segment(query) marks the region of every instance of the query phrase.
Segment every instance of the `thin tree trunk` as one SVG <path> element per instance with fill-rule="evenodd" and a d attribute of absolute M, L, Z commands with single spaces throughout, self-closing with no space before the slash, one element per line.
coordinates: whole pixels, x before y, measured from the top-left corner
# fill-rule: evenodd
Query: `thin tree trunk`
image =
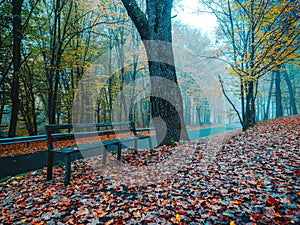
<path fill-rule="evenodd" d="M 198 107 L 196 107 L 197 119 L 197 124 L 201 126 L 202 125 L 201 116 L 201 111 L 200 106 Z"/>
<path fill-rule="evenodd" d="M 137 109 L 138 107 L 141 114 L 141 118 L 142 124 L 143 126 L 147 125 L 146 113 L 145 108 L 146 110 L 146 104 L 147 104 L 145 100 L 146 99 L 142 99 L 139 103 L 139 107 L 137 104 L 136 107 Z"/>
<path fill-rule="evenodd" d="M 184 96 L 185 104 L 184 108 L 185 110 L 185 118 L 186 124 L 190 125 L 191 123 L 191 104 L 190 100 L 187 95 Z"/>
<path fill-rule="evenodd" d="M 296 115 L 298 114 L 297 109 L 295 98 L 292 85 L 288 74 L 286 70 L 284 70 L 284 74 L 285 80 L 286 81 L 289 92 L 290 99 L 291 115 Z"/>
<path fill-rule="evenodd" d="M 139 35 L 135 29 L 135 27 L 133 23 L 132 24 L 131 30 L 132 38 L 132 42 L 134 47 L 132 52 L 133 68 L 131 75 L 131 79 L 130 82 L 135 82 L 138 71 L 138 66 L 139 56 L 140 55 L 136 54 L 135 49 L 139 49 L 140 44 L 140 40 L 138 36 Z M 135 104 L 136 86 L 134 85 L 131 91 L 130 96 L 131 101 L 130 102 L 130 107 L 132 108 L 132 112 L 130 114 L 130 120 L 136 122 L 134 123 L 138 126 L 142 124 L 142 125 L 146 125 L 143 122 L 143 120 L 139 120 L 138 116 L 137 118 L 138 112 L 138 108 L 140 104 Z"/>
<path fill-rule="evenodd" d="M 257 111 L 256 116 L 256 121 L 260 121 L 261 108 L 261 104 L 262 104 L 260 96 L 259 95 L 259 99 L 258 97 L 256 103 L 257 108 L 256 106 L 256 113 Z"/>
<path fill-rule="evenodd" d="M 247 81 L 247 87 L 246 102 L 246 106 L 244 126 L 244 129 L 247 129 L 255 124 L 255 112 L 254 89 L 254 85 L 253 81 L 249 81 L 248 83 Z"/>
<path fill-rule="evenodd" d="M 3 115 L 4 115 L 5 99 L 6 97 L 5 92 L 3 87 L 5 86 L 3 84 L 2 88 L 2 92 L 0 92 L 1 96 L 0 103 L 1 103 L 0 108 L 0 124 L 2 124 Z"/>
<path fill-rule="evenodd" d="M 229 103 L 233 108 L 234 110 L 237 114 L 240 122 L 243 128 L 243 130 L 247 129 L 245 127 L 245 121 L 244 116 L 241 116 L 239 111 L 238 110 L 235 106 L 233 102 L 230 99 L 225 90 L 223 82 L 220 75 L 218 75 L 219 81 L 219 82 L 221 86 L 222 91 L 225 97 Z"/>
<path fill-rule="evenodd" d="M 55 91 L 54 89 L 55 83 L 54 79 L 55 75 L 55 62 L 57 54 L 56 55 L 57 43 L 57 36 L 58 36 L 57 32 L 58 22 L 59 20 L 60 0 L 56 0 L 55 8 L 54 12 L 54 23 L 52 27 L 52 39 L 50 48 L 51 52 L 50 67 L 49 73 L 47 78 L 49 86 L 48 95 L 48 119 L 50 124 L 54 124 L 55 122 L 55 113 L 56 109 L 54 100 L 55 96 Z"/>
<path fill-rule="evenodd" d="M 206 124 L 210 124 L 211 122 L 210 121 L 211 115 L 211 111 L 208 107 L 205 113 L 205 118 L 204 123 Z"/>
<path fill-rule="evenodd" d="M 275 93 L 276 101 L 276 118 L 284 116 L 283 115 L 282 98 L 281 89 L 280 84 L 281 86 L 281 76 L 280 71 L 276 71 L 275 86 L 275 91 L 276 95 Z"/>
<path fill-rule="evenodd" d="M 268 96 L 267 105 L 266 110 L 264 116 L 264 120 L 268 120 L 270 117 L 269 118 L 270 112 L 270 105 L 271 101 L 272 93 L 274 82 L 274 73 L 272 73 L 270 86 Z"/>
<path fill-rule="evenodd" d="M 62 25 L 62 9 L 66 3 L 66 2 L 60 0 L 56 0 L 55 12 L 54 14 L 55 18 L 54 23 L 52 28 L 53 32 L 51 48 L 51 65 L 49 81 L 49 87 L 48 108 L 49 114 L 48 116 L 49 122 L 54 124 L 59 122 L 60 116 L 60 112 L 57 112 L 58 100 L 58 94 L 60 79 L 62 55 L 63 53 L 63 41 L 66 34 L 66 24 L 69 22 L 71 11 L 73 7 L 73 3 L 71 0 L 69 8 L 69 12 L 66 17 L 64 22 L 65 26 Z"/>
<path fill-rule="evenodd" d="M 243 126 L 244 126 L 243 124 L 245 120 L 245 101 L 244 88 L 243 79 L 240 79 L 241 84 L 240 85 L 241 101 L 241 106 L 242 110 L 241 117 L 242 123 L 241 121 L 242 125 Z"/>
<path fill-rule="evenodd" d="M 29 77 L 23 77 L 22 81 L 24 85 L 24 90 L 23 102 L 22 107 L 26 109 L 23 110 L 24 115 L 22 116 L 28 118 L 27 128 L 29 135 L 36 135 L 37 133 L 37 118 L 36 107 L 35 100 L 36 102 L 34 87 L 34 76 L 33 72 L 30 67 L 30 65 L 26 62 L 23 64 L 26 66 L 27 72 L 27 76 Z"/>
<path fill-rule="evenodd" d="M 112 49 L 113 49 L 112 45 L 112 41 L 110 38 L 109 53 L 109 63 L 108 68 L 110 77 L 108 81 L 108 92 L 109 106 L 110 120 L 114 121 L 114 115 L 112 114 L 113 104 L 113 95 L 112 90 L 113 86 L 112 81 L 113 83 L 112 77 L 113 79 L 112 70 Z"/>
<path fill-rule="evenodd" d="M 21 66 L 21 49 L 22 31 L 22 27 L 21 12 L 22 8 L 23 0 L 13 0 L 12 2 L 13 26 L 13 75 L 11 87 L 11 94 L 12 108 L 11 113 L 10 124 L 8 134 L 9 137 L 13 137 L 16 136 L 17 127 L 17 123 L 20 103 L 19 94 L 20 87 L 19 78 L 19 77 Z"/>
<path fill-rule="evenodd" d="M 127 107 L 127 100 L 125 96 L 123 91 L 123 87 L 125 84 L 125 75 L 124 52 L 123 46 L 124 44 L 124 31 L 122 28 L 120 31 L 120 42 L 118 42 L 117 47 L 118 45 L 119 61 L 119 66 L 121 74 L 120 94 L 120 110 L 119 121 L 127 120 L 130 118 L 126 118 L 127 114 L 128 116 Z M 124 111 L 124 113 L 122 113 L 122 112 L 122 107 Z M 125 118 L 124 116 L 125 115 Z"/>

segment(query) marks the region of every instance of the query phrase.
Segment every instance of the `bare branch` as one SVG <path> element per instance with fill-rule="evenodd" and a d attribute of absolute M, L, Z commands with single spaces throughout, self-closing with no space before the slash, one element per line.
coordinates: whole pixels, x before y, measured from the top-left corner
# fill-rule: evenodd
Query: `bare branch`
<path fill-rule="evenodd" d="M 229 97 L 226 92 L 224 86 L 222 79 L 220 75 L 218 75 L 219 82 L 221 86 L 222 92 L 227 100 L 233 108 L 234 110 L 237 114 L 240 122 L 243 127 L 244 127 L 244 124 L 239 111 L 237 109 L 234 104 Z"/>

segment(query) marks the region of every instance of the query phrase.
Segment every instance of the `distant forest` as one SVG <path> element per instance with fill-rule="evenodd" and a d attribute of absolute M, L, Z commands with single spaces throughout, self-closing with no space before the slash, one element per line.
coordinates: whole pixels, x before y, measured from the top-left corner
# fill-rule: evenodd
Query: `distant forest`
<path fill-rule="evenodd" d="M 144 50 L 143 41 L 131 18 L 129 17 L 122 1 L 112 0 L 87 1 L 83 0 L 0 0 L 0 136 L 38 135 L 44 132 L 44 125 L 50 123 L 72 123 L 73 104 L 78 85 L 87 73 L 95 73 L 100 82 L 95 81 L 92 88 L 96 96 L 93 105 L 95 122 L 106 121 L 118 121 L 130 118 L 139 126 L 148 126 L 151 119 L 151 106 L 149 94 L 149 70 Z M 213 37 L 208 36 L 200 30 L 181 23 L 176 16 L 172 17 L 172 36 L 176 71 L 182 95 L 183 114 L 186 125 L 201 125 L 215 123 L 222 124 L 240 122 L 245 129 L 259 121 L 298 113 L 300 105 L 299 51 L 300 43 L 300 2 L 287 0 L 280 1 L 228 0 L 211 1 L 199 0 L 209 12 L 216 15 L 218 26 Z M 152 15 L 145 2 L 141 0 L 136 2 L 150 22 Z M 175 1 L 172 8 L 180 7 L 180 1 Z M 86 102 L 82 102 L 83 109 Z"/>

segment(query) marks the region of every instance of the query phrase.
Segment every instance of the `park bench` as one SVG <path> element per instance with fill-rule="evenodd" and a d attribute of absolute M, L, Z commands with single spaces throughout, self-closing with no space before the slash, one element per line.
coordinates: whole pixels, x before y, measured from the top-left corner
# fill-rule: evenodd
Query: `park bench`
<path fill-rule="evenodd" d="M 109 146 L 117 146 L 117 160 L 121 161 L 121 152 L 125 142 L 134 142 L 134 151 L 137 151 L 138 144 L 138 140 L 144 139 L 148 139 L 149 143 L 149 148 L 152 149 L 152 143 L 150 135 L 138 135 L 138 132 L 143 131 L 150 131 L 151 128 L 136 129 L 134 123 L 130 121 L 120 122 L 108 122 L 98 123 L 76 124 L 50 124 L 45 126 L 47 138 L 48 152 L 47 180 L 52 180 L 53 162 L 54 153 L 64 155 L 65 169 L 65 173 L 64 184 L 66 185 L 70 183 L 71 171 L 71 155 L 79 151 L 81 152 L 87 150 L 96 151 L 96 153 L 103 153 L 102 164 L 106 165 L 107 152 Z M 66 147 L 56 147 L 54 144 L 64 140 L 76 140 L 76 144 L 74 146 Z M 105 135 L 109 137 L 112 134 L 116 135 L 113 138 L 105 140 L 100 139 L 101 136 Z M 79 140 L 86 140 L 86 143 Z"/>
<path fill-rule="evenodd" d="M 46 141 L 46 136 L 44 135 L 37 135 L 35 136 L 24 136 L 20 137 L 6 138 L 0 138 L 0 145 L 4 145 L 19 144 L 26 143 L 26 147 L 29 147 L 29 144 L 33 142 L 44 141 Z"/>

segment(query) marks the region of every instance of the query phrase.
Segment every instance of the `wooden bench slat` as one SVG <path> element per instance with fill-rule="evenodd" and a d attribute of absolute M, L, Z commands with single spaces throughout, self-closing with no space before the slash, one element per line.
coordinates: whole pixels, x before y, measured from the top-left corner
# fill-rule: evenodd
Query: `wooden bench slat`
<path fill-rule="evenodd" d="M 75 152 L 74 148 L 70 147 L 68 148 L 54 149 L 48 151 L 55 153 L 62 154 L 67 154 L 74 153 Z"/>

